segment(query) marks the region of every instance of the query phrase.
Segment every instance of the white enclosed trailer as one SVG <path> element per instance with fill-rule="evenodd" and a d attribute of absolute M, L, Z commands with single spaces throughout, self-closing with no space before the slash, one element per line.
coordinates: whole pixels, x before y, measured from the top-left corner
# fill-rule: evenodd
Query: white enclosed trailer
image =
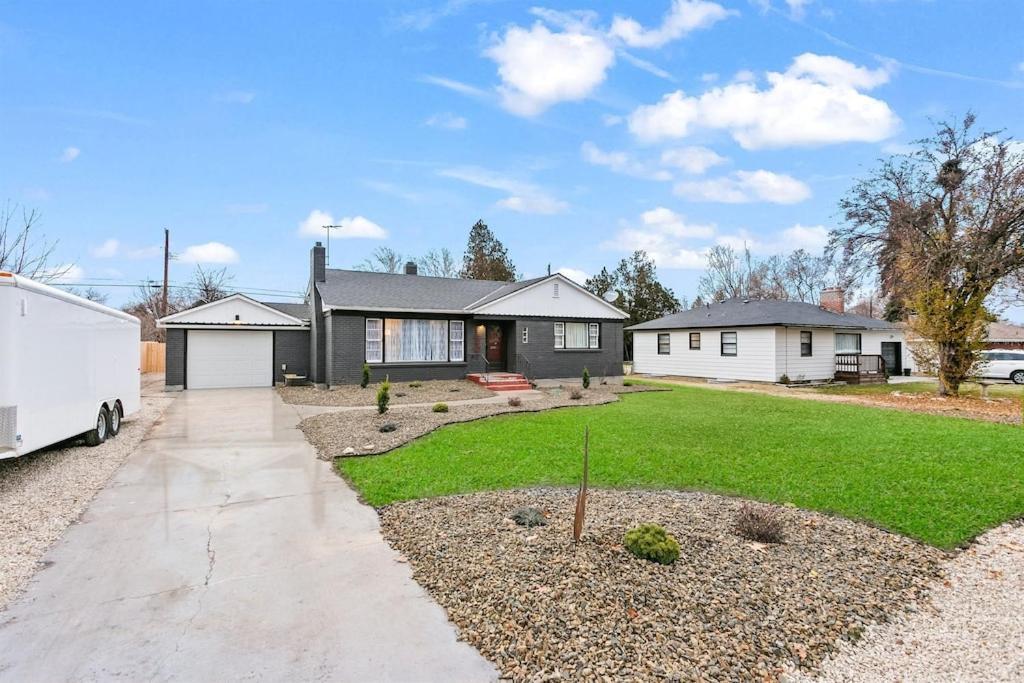
<path fill-rule="evenodd" d="M 0 271 L 0 459 L 14 457 L 78 436 L 84 436 L 88 445 L 97 445 L 119 431 L 122 418 L 137 411 L 140 406 L 140 323 L 133 316 L 17 275 Z"/>

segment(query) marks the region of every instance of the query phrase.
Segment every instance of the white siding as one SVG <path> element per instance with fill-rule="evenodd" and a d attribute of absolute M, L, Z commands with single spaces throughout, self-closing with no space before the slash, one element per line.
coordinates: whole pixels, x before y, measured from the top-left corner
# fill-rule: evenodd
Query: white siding
<path fill-rule="evenodd" d="M 914 360 L 912 355 L 905 340 L 903 331 L 899 329 L 893 329 L 891 330 L 867 330 L 862 332 L 862 353 L 869 355 L 881 355 L 881 342 L 902 342 L 902 364 L 903 368 L 914 368 Z"/>
<path fill-rule="evenodd" d="M 179 325 L 191 324 L 256 325 L 297 325 L 296 321 L 289 316 L 273 309 L 239 296 L 233 296 L 168 317 L 167 321 Z"/>
<path fill-rule="evenodd" d="M 505 298 L 474 308 L 474 312 L 479 314 L 530 317 L 535 316 L 598 319 L 622 319 L 627 316 L 608 304 L 596 297 L 564 277 L 554 277 L 517 291 Z"/>
<path fill-rule="evenodd" d="M 636 331 L 633 338 L 634 372 L 639 373 L 759 381 L 776 381 L 775 368 L 775 350 L 776 336 L 774 327 L 752 327 L 691 330 L 679 330 L 661 331 L 670 333 L 670 355 L 659 355 L 657 351 L 658 331 Z M 720 335 L 722 331 L 737 332 L 737 356 L 722 356 L 720 349 Z M 689 345 L 689 335 L 691 331 L 701 333 L 701 350 L 690 350 Z"/>
<path fill-rule="evenodd" d="M 824 380 L 834 377 L 835 368 L 834 331 L 830 328 L 794 328 L 779 327 L 775 329 L 776 339 L 775 345 L 776 353 L 776 380 L 783 374 L 787 375 L 791 381 L 805 381 Z M 800 332 L 808 331 L 812 333 L 812 357 L 801 357 Z"/>

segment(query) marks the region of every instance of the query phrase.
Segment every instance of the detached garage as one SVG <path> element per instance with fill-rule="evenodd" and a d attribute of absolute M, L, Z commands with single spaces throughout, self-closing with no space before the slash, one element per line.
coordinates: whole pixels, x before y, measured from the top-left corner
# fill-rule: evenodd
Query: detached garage
<path fill-rule="evenodd" d="M 308 375 L 309 339 L 308 305 L 260 302 L 241 294 L 235 295 L 161 318 L 158 325 L 166 330 L 166 384 L 168 389 L 201 389 L 259 387 L 269 387 L 284 380 L 284 374 Z"/>

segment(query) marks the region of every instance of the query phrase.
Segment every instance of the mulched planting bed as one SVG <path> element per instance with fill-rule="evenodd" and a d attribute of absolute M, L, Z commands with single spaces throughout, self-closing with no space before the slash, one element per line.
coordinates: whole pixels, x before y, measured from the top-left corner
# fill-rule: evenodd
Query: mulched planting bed
<path fill-rule="evenodd" d="M 494 392 L 467 380 L 455 380 L 449 381 L 436 380 L 419 382 L 419 386 L 412 386 L 407 382 L 391 382 L 391 401 L 393 405 L 487 398 L 495 396 Z M 338 386 L 330 389 L 320 389 L 310 386 L 300 386 L 278 387 L 277 391 L 285 403 L 304 405 L 348 407 L 375 405 L 379 383 L 373 382 L 363 389 L 359 384 Z"/>
<path fill-rule="evenodd" d="M 567 389 L 559 388 L 540 389 L 541 397 L 522 401 L 521 406 L 508 406 L 507 399 L 495 403 L 462 405 L 449 403 L 449 412 L 435 414 L 430 407 L 412 407 L 390 410 L 383 415 L 368 411 L 352 411 L 325 413 L 302 421 L 299 426 L 321 459 L 328 460 L 339 457 L 380 454 L 398 447 L 447 424 L 470 421 L 496 415 L 517 412 L 535 412 L 554 408 L 585 405 L 594 405 L 616 401 L 618 394 L 656 390 L 646 386 L 592 385 L 580 399 L 571 399 Z M 393 431 L 380 432 L 383 425 L 393 425 Z M 492 397 L 493 392 L 485 390 Z M 447 401 L 455 400 L 448 396 Z"/>
<path fill-rule="evenodd" d="M 576 491 L 548 489 L 496 492 L 404 502 L 380 509 L 385 538 L 410 561 L 415 577 L 446 610 L 464 638 L 497 665 L 503 676 L 514 680 L 776 680 L 789 666 L 812 672 L 842 638 L 856 638 L 870 623 L 881 622 L 920 599 L 938 573 L 943 552 L 857 522 L 782 507 L 787 542 L 780 545 L 755 544 L 734 534 L 731 523 L 743 501 L 703 493 L 599 490 L 590 493 L 582 542 L 574 549 L 571 530 Z M 645 522 L 659 523 L 678 539 L 682 551 L 677 563 L 665 567 L 634 557 L 621 546 L 626 530 Z M 507 517 L 523 505 L 540 508 L 548 517 L 548 525 L 523 529 Z"/>
<path fill-rule="evenodd" d="M 864 404 L 896 408 L 910 411 L 975 419 L 1011 424 L 1021 424 L 1022 405 L 1020 400 L 1008 398 L 994 398 L 984 399 L 962 396 L 954 397 L 929 394 L 903 393 L 896 389 L 887 394 L 856 396 L 857 402 Z"/>

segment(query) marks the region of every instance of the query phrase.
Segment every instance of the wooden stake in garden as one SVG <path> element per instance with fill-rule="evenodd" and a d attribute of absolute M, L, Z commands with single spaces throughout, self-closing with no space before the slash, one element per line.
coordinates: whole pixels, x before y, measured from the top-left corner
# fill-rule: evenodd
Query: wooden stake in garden
<path fill-rule="evenodd" d="M 584 435 L 583 470 L 582 481 L 577 498 L 573 529 L 574 541 L 578 546 L 582 533 L 586 504 L 587 491 L 588 487 L 589 455 L 589 426 L 586 425 Z"/>

